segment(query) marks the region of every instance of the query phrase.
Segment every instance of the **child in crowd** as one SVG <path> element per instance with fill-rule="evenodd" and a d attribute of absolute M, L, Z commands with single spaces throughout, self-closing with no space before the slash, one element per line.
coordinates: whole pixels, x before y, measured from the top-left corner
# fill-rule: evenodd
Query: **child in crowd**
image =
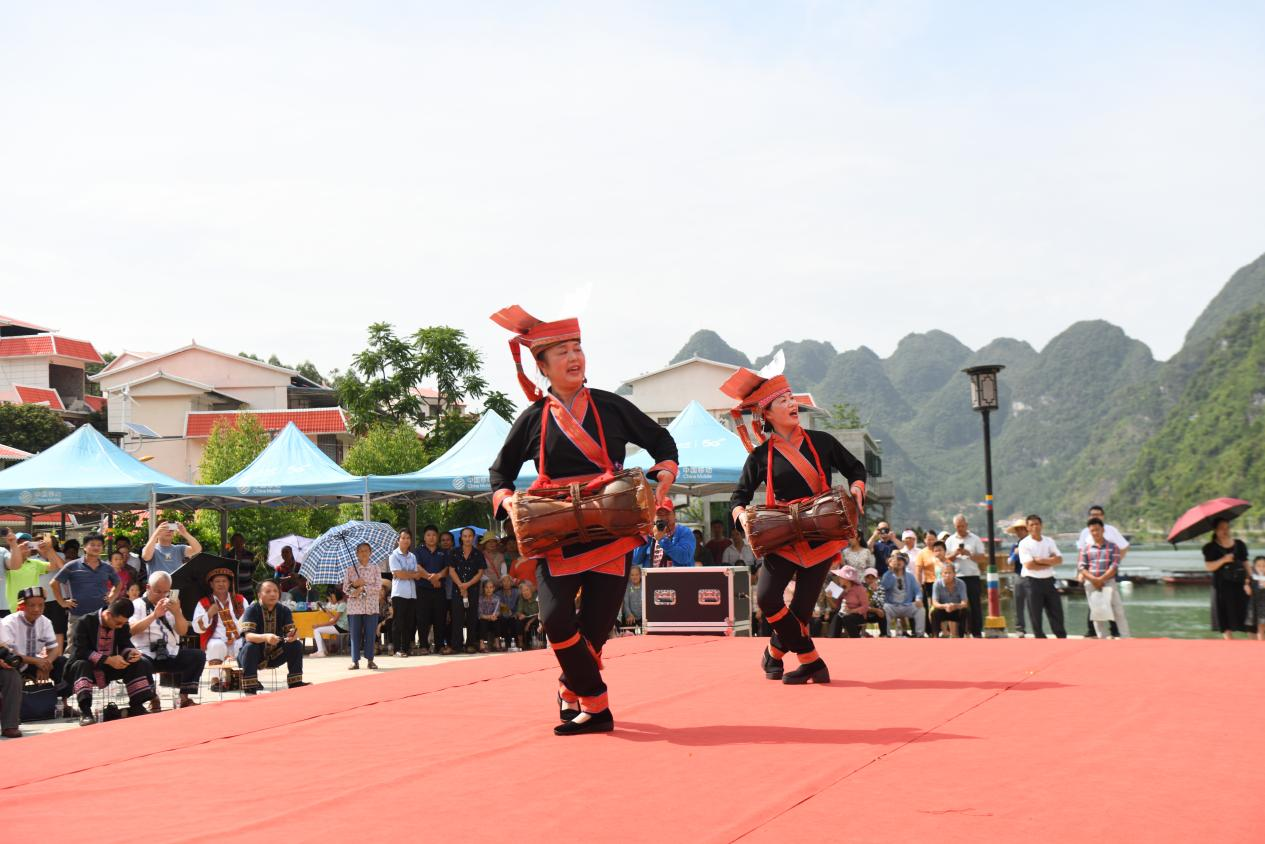
<path fill-rule="evenodd" d="M 137 581 L 135 574 L 131 568 L 126 565 L 127 557 L 125 553 L 116 549 L 110 556 L 109 560 L 112 567 L 119 577 L 122 587 L 126 593 L 132 584 Z"/>
<path fill-rule="evenodd" d="M 886 599 L 885 590 L 879 580 L 877 569 L 872 567 L 866 569 L 864 575 L 865 586 L 869 597 L 869 608 L 867 615 L 867 620 L 877 620 L 880 627 L 880 632 L 885 638 L 888 634 L 887 620 L 885 616 L 884 606 Z"/>
<path fill-rule="evenodd" d="M 337 642 L 339 634 L 347 631 L 346 602 L 338 586 L 331 585 L 330 590 L 322 607 L 330 617 L 326 624 L 312 630 L 316 649 L 314 656 L 318 658 L 326 657 L 327 653 L 324 641 L 324 636 L 333 636 Z"/>
<path fill-rule="evenodd" d="M 490 644 L 493 651 L 501 650 L 497 637 L 497 629 L 500 616 L 500 601 L 497 596 L 494 581 L 485 578 L 481 583 L 481 594 L 478 601 L 478 652 L 487 653 Z"/>
<path fill-rule="evenodd" d="M 1252 571 L 1245 586 L 1249 599 L 1247 621 L 1249 626 L 1254 625 L 1256 629 L 1256 637 L 1258 641 L 1265 641 L 1265 555 L 1261 555 L 1254 558 Z"/>
<path fill-rule="evenodd" d="M 533 584 L 525 579 L 520 585 L 520 594 L 517 602 L 516 617 L 519 623 L 519 646 L 523 649 L 529 649 L 534 638 L 538 636 L 540 631 L 539 610 L 539 600 L 535 597 Z"/>

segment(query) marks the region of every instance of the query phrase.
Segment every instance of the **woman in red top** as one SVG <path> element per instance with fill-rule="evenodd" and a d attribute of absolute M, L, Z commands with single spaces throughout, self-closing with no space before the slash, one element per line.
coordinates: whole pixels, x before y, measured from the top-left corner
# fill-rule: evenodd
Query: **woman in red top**
<path fill-rule="evenodd" d="M 532 487 L 552 485 L 554 479 L 585 483 L 612 475 L 622 467 L 627 443 L 632 442 L 646 449 L 657 462 L 645 475 L 658 483 L 658 500 L 664 501 L 677 473 L 677 448 L 670 434 L 623 397 L 584 386 L 586 362 L 577 319 L 543 323 L 514 305 L 493 315 L 492 320 L 517 334 L 510 343 L 520 383 L 532 404 L 518 417 L 489 472 L 495 513 L 503 519 L 514 506 L 514 482 L 526 460 L 535 461 L 539 478 Z M 601 650 L 617 619 L 624 598 L 631 552 L 642 543 L 638 536 L 605 541 L 571 543 L 534 561 L 541 621 L 562 670 L 559 687 L 560 725 L 554 729 L 558 736 L 609 731 L 614 725 L 601 672 Z M 531 351 L 539 371 L 549 382 L 548 394 L 542 393 L 523 371 L 520 356 L 522 346 Z M 575 597 L 583 589 L 583 602 L 577 614 Z"/>
<path fill-rule="evenodd" d="M 831 487 L 832 470 L 839 470 L 847 479 L 859 513 L 863 513 L 866 472 L 864 465 L 827 432 L 805 430 L 799 424 L 799 406 L 784 375 L 767 379 L 743 367 L 720 388 L 740 402 L 732 411 L 740 437 L 750 453 L 730 502 L 732 517 L 746 531 L 747 509 L 760 485 L 766 486 L 765 504 L 784 503 L 817 495 Z M 808 633 L 808 623 L 831 566 L 847 543 L 841 542 L 796 542 L 766 555 L 757 587 L 757 606 L 774 631 L 761 663 L 766 677 L 788 684 L 829 683 L 829 674 Z M 782 658 L 788 650 L 798 655 L 799 668 L 789 672 L 783 671 Z M 796 580 L 795 594 L 788 608 L 782 595 L 792 578 Z M 743 420 L 743 412 L 751 412 L 755 446 Z"/>

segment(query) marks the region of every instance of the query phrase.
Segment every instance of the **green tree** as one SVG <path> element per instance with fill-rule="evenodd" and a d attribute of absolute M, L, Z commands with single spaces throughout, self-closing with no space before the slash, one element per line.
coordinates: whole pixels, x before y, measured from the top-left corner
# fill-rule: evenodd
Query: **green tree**
<path fill-rule="evenodd" d="M 440 419 L 435 428 L 445 427 L 444 418 L 466 399 L 482 399 L 487 393 L 487 383 L 481 374 L 482 355 L 469 344 L 463 331 L 446 326 L 423 327 L 407 338 L 397 336 L 393 327 L 385 322 L 369 326 L 369 346 L 355 356 L 349 372 L 338 380 L 337 388 L 342 406 L 347 410 L 353 431 L 366 432 L 375 421 L 386 420 L 424 427 L 429 424 L 426 405 L 414 391 L 426 381 L 436 384 Z M 444 437 L 460 427 L 460 423 L 449 419 Z M 497 398 L 493 401 L 504 409 L 504 402 Z"/>
<path fill-rule="evenodd" d="M 116 359 L 117 355 L 109 351 L 102 353 L 103 364 L 89 363 L 85 365 L 85 376 L 90 377 L 98 373 Z M 100 385 L 91 381 L 86 381 L 86 391 L 88 395 L 98 396 L 102 395 Z"/>
<path fill-rule="evenodd" d="M 853 404 L 843 402 L 833 404 L 828 424 L 829 428 L 844 430 L 856 429 L 863 427 L 859 411 Z"/>
<path fill-rule="evenodd" d="M 220 483 L 247 467 L 270 442 L 270 437 L 256 417 L 250 414 L 241 414 L 235 424 L 220 420 L 215 423 L 204 451 L 199 471 L 199 483 L 208 485 Z"/>
<path fill-rule="evenodd" d="M 56 412 L 43 405 L 9 404 L 0 404 L 0 442 L 11 447 L 34 453 L 42 451 L 69 435 L 71 431 Z"/>
<path fill-rule="evenodd" d="M 503 391 L 491 391 L 482 399 L 485 412 L 492 412 L 497 414 L 508 421 L 513 421 L 517 415 L 517 409 L 513 401 Z"/>

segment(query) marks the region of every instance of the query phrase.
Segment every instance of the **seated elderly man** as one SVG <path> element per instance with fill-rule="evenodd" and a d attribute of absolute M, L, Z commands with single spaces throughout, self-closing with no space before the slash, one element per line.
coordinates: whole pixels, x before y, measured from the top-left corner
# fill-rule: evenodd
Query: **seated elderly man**
<path fill-rule="evenodd" d="M 213 594 L 198 601 L 193 618 L 193 630 L 199 634 L 201 646 L 205 653 L 207 665 L 217 666 L 230 659 L 239 660 L 239 651 L 243 641 L 241 627 L 247 604 L 242 596 L 230 591 L 235 575 L 230 569 L 222 567 L 211 570 L 204 579 Z M 216 677 L 212 682 L 211 690 L 217 693 L 230 677 Z"/>
<path fill-rule="evenodd" d="M 889 556 L 889 569 L 882 577 L 881 582 L 885 595 L 883 608 L 892 635 L 898 635 L 898 619 L 910 619 L 917 637 L 923 637 L 925 630 L 925 617 L 922 601 L 922 591 L 916 577 L 906 569 L 908 560 L 904 551 L 897 551 Z"/>
<path fill-rule="evenodd" d="M 242 668 L 244 693 L 248 695 L 256 695 L 260 687 L 257 675 L 259 667 L 273 668 L 285 663 L 287 667 L 287 686 L 293 688 L 309 685 L 302 680 L 303 646 L 297 638 L 297 632 L 290 609 L 279 603 L 280 589 L 276 581 L 266 580 L 260 584 L 258 592 L 259 600 L 248 608 L 242 622 L 242 629 L 245 641 L 239 659 Z"/>
<path fill-rule="evenodd" d="M 63 647 L 57 640 L 52 622 L 44 615 L 47 593 L 43 587 L 36 586 L 20 590 L 16 596 L 17 611 L 0 621 L 0 643 L 22 658 L 22 664 L 18 670 L 23 678 L 41 683 L 53 681 L 58 697 L 65 699 L 70 695 L 70 685 L 65 676 L 66 657 L 62 655 Z"/>
<path fill-rule="evenodd" d="M 948 635 L 960 638 L 964 636 L 969 622 L 969 600 L 965 583 L 956 577 L 956 567 L 954 563 L 946 560 L 942 566 L 940 578 L 933 587 L 931 619 L 932 636 L 936 637 L 941 633 L 942 627 L 947 627 L 946 631 Z"/>
<path fill-rule="evenodd" d="M 73 660 L 70 666 L 70 675 L 75 678 L 74 688 L 81 715 L 79 725 L 84 726 L 97 722 L 92 710 L 93 688 L 103 688 L 111 681 L 120 680 L 125 683 L 129 701 L 129 716 L 145 715 L 145 706 L 155 695 L 150 678 L 154 666 L 132 645 L 128 624 L 135 607 L 127 598 L 118 598 L 96 613 L 83 616 L 76 625 L 73 643 Z"/>
<path fill-rule="evenodd" d="M 153 664 L 155 671 L 172 674 L 179 686 L 179 707 L 184 708 L 197 705 L 190 696 L 197 693 L 200 676 L 206 661 L 206 654 L 199 650 L 180 647 L 180 638 L 187 633 L 190 625 L 184 616 L 180 603 L 169 596 L 172 581 L 170 575 L 163 571 L 156 571 L 149 576 L 147 591 L 135 601 L 130 628 L 133 643 Z M 149 704 L 151 711 L 158 711 L 162 708 L 159 698 L 155 697 Z"/>

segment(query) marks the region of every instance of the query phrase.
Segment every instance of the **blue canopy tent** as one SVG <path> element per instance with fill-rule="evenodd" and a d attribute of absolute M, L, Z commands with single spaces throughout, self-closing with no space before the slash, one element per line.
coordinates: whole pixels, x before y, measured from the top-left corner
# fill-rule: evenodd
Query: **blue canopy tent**
<path fill-rule="evenodd" d="M 63 440 L 0 473 L 0 506 L 7 511 L 32 514 L 40 512 L 104 512 L 133 509 L 152 505 L 155 495 L 180 486 L 179 482 L 149 467 L 123 451 L 90 425 L 83 425 Z"/>
<path fill-rule="evenodd" d="M 469 499 L 489 496 L 491 492 L 488 469 L 503 445 L 510 429 L 510 423 L 496 413 L 486 411 L 472 429 L 447 451 L 427 466 L 416 472 L 392 476 L 368 476 L 368 487 L 375 501 L 402 496 L 417 500 L 447 498 Z M 525 464 L 516 481 L 518 488 L 523 489 L 536 479 L 534 465 Z"/>
<path fill-rule="evenodd" d="M 360 501 L 363 505 L 368 520 L 368 492 L 365 477 L 351 475 L 322 451 L 291 422 L 246 468 L 217 485 L 183 485 L 159 492 L 160 503 L 187 508 L 207 507 L 221 510 L 262 506 L 313 506 Z"/>
<path fill-rule="evenodd" d="M 696 401 L 691 401 L 667 427 L 677 444 L 679 470 L 674 489 L 698 496 L 703 496 L 732 491 L 739 479 L 748 454 L 739 437 L 729 430 Z M 653 463 L 651 456 L 643 449 L 625 462 L 627 467 L 648 470 Z"/>

